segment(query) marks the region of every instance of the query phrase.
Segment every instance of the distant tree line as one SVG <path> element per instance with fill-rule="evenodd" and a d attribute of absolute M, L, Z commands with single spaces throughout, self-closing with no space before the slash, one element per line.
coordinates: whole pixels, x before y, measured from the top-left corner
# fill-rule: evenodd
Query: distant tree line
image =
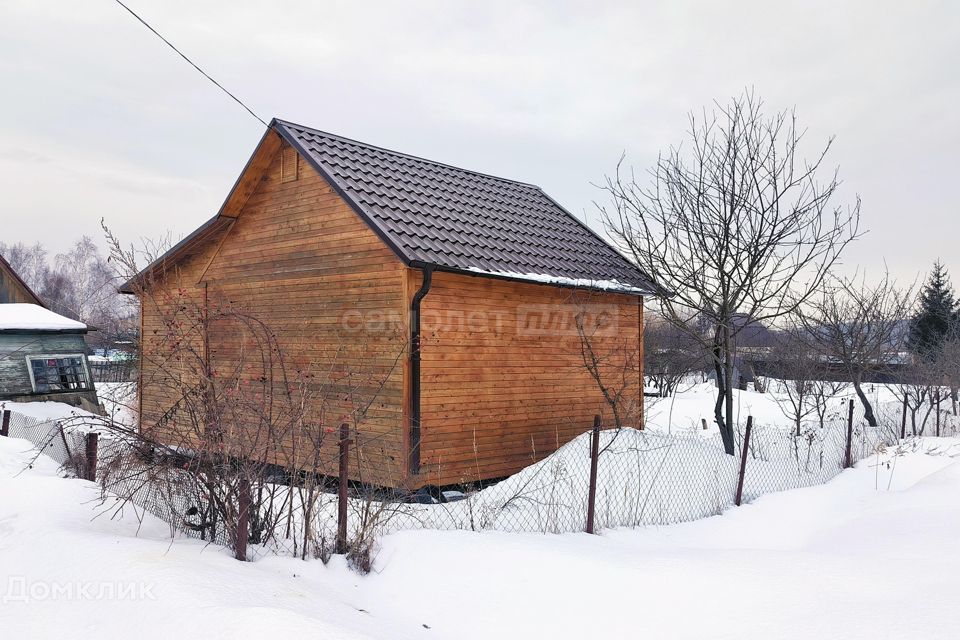
<path fill-rule="evenodd" d="M 799 435 L 802 423 L 815 417 L 821 425 L 825 418 L 825 400 L 852 387 L 862 407 L 866 422 L 877 427 L 876 409 L 865 389 L 866 383 L 885 382 L 901 398 L 909 432 L 922 433 L 936 405 L 949 400 L 951 411 L 956 415 L 960 382 L 960 306 L 945 266 L 937 260 L 919 294 L 911 287 L 899 287 L 887 274 L 871 284 L 865 278 L 847 279 L 830 276 L 807 304 L 784 317 L 778 327 L 767 332 L 756 332 L 735 354 L 742 368 L 756 363 L 763 374 L 780 380 L 778 399 L 786 415 L 794 422 Z M 646 331 L 645 371 L 648 384 L 662 395 L 673 395 L 690 376 L 704 378 L 711 367 L 710 357 L 696 341 L 656 314 Z"/>
<path fill-rule="evenodd" d="M 88 337 L 88 341 L 94 348 L 107 348 L 118 341 L 135 338 L 136 323 L 136 309 L 130 300 L 118 293 L 118 279 L 117 274 L 94 241 L 85 235 L 62 253 L 53 254 L 41 243 L 32 244 L 18 243 L 8 244 L 0 242 L 0 253 L 52 312 L 83 322 L 96 328 Z"/>

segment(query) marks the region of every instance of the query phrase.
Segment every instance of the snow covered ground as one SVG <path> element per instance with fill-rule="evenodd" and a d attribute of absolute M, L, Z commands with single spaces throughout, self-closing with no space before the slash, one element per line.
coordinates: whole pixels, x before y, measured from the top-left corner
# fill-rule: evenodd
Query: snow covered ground
<path fill-rule="evenodd" d="M 586 637 L 731 638 L 956 638 L 960 618 L 954 595 L 960 587 L 960 463 L 960 440 L 930 439 L 867 460 L 826 485 L 765 496 L 754 503 L 708 519 L 667 527 L 611 530 L 598 537 L 584 534 L 543 535 L 495 532 L 411 531 L 383 537 L 372 574 L 359 577 L 336 556 L 329 565 L 270 556 L 251 563 L 237 563 L 223 550 L 186 537 L 170 541 L 167 525 L 155 519 L 97 517 L 95 485 L 58 476 L 56 466 L 44 457 L 24 472 L 32 456 L 28 441 L 0 438 L 0 630 L 9 638 L 85 637 L 122 638 L 210 637 L 449 638 L 582 638 Z"/>
<path fill-rule="evenodd" d="M 132 426 L 135 422 L 134 418 L 136 399 L 135 383 L 129 382 L 121 383 L 97 383 L 96 387 L 98 398 L 107 414 L 123 425 Z M 23 415 L 42 420 L 56 420 L 79 416 L 95 416 L 84 410 L 59 402 L 17 402 L 5 401 L 1 403 L 4 408 Z"/>
<path fill-rule="evenodd" d="M 665 432 L 690 431 L 702 431 L 702 420 L 706 419 L 708 428 L 703 434 L 712 435 L 718 433 L 713 414 L 717 390 L 713 382 L 690 382 L 682 384 L 677 393 L 671 397 L 647 399 L 645 425 L 647 429 Z M 791 428 L 791 421 L 784 412 L 784 407 L 790 407 L 786 394 L 779 388 L 783 383 L 776 380 L 769 380 L 767 393 L 734 390 L 734 413 L 736 424 L 744 425 L 748 416 L 753 416 L 755 424 Z M 866 384 L 864 389 L 878 416 L 899 424 L 900 402 L 891 388 L 882 384 Z M 829 399 L 828 420 L 846 420 L 847 401 L 855 397 L 851 386 Z M 863 409 L 857 401 L 854 414 L 859 418 Z M 804 420 L 812 426 L 816 420 L 815 416 L 809 415 Z"/>
<path fill-rule="evenodd" d="M 0 437 L 0 627 L 3 637 L 59 637 L 68 631 L 82 637 L 129 637 L 133 627 L 139 637 L 250 637 L 291 633 L 340 638 L 474 638 L 583 637 L 754 638 L 866 637 L 956 638 L 960 615 L 951 598 L 960 586 L 960 499 L 960 439 L 915 439 L 870 456 L 826 485 L 766 495 L 747 505 L 686 524 L 605 530 L 599 535 L 416 530 L 381 537 L 371 575 L 358 576 L 337 556 L 328 565 L 259 553 L 253 563 L 237 563 L 226 550 L 181 535 L 172 540 L 169 525 L 148 515 L 142 522 L 130 512 L 115 520 L 101 513 L 95 484 L 59 477 L 55 463 L 34 453 L 26 440 Z M 714 388 L 702 383 L 656 403 L 648 415 L 649 434 L 624 430 L 612 443 L 614 448 L 657 451 L 646 441 L 692 430 L 705 438 L 683 436 L 696 453 L 716 439 L 715 427 L 700 429 L 700 417 L 711 419 Z M 543 462 L 482 494 L 481 506 L 507 495 L 536 493 L 544 476 L 555 480 L 554 467 L 573 468 L 588 440 L 581 437 L 545 467 Z M 741 418 L 749 414 L 768 427 L 791 429 L 772 393 L 736 392 Z M 98 385 L 110 412 L 127 418 L 131 387 Z M 78 411 L 55 402 L 12 407 L 47 421 Z M 695 475 L 680 475 L 663 484 L 666 505 L 679 482 L 703 493 Z M 567 484 L 546 483 L 552 496 L 559 488 L 575 497 L 586 491 L 577 472 Z M 578 507 L 568 514 L 552 509 L 550 522 L 578 521 L 583 515 Z M 870 391 L 879 406 L 891 405 L 889 390 L 879 386 Z M 730 486 L 716 487 L 724 498 L 704 513 L 716 513 L 729 504 Z M 847 395 L 833 399 L 841 418 Z M 547 502 L 580 504 L 580 499 Z"/>
<path fill-rule="evenodd" d="M 106 413 L 116 421 L 126 426 L 132 426 L 136 424 L 135 414 L 137 398 L 136 393 L 136 383 L 132 382 L 108 383 L 99 381 L 96 385 L 98 397 Z"/>

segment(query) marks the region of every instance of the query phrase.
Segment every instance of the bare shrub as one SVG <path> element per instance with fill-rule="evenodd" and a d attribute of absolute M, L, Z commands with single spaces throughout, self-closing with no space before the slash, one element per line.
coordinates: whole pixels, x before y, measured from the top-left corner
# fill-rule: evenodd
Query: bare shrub
<path fill-rule="evenodd" d="M 248 544 L 327 561 L 331 552 L 335 519 L 335 477 L 339 459 L 339 427 L 346 424 L 352 437 L 351 478 L 357 479 L 351 506 L 376 503 L 374 486 L 385 478 L 400 475 L 385 467 L 388 432 L 370 425 L 371 414 L 406 352 L 406 338 L 400 325 L 388 323 L 374 331 L 354 330 L 342 323 L 318 335 L 316 329 L 287 322 L 278 329 L 259 312 L 234 303 L 223 291 L 185 277 L 178 268 L 159 260 L 170 239 L 124 246 L 106 225 L 102 225 L 111 249 L 110 262 L 152 320 L 141 338 L 141 391 L 149 399 L 138 429 L 111 424 L 113 435 L 126 443 L 103 478 L 104 499 L 116 510 L 128 505 L 145 507 L 192 534 L 228 545 L 239 559 L 246 558 Z M 390 513 L 370 507 L 361 526 L 371 540 Z"/>

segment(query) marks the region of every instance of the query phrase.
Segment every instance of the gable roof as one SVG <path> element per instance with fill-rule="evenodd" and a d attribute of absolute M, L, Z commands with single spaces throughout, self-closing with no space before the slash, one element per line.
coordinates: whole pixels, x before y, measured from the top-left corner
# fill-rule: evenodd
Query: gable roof
<path fill-rule="evenodd" d="M 467 170 L 366 144 L 275 118 L 269 127 L 290 144 L 322 176 L 406 265 L 417 268 L 431 267 L 445 271 L 639 295 L 654 292 L 654 287 L 638 268 L 536 186 Z M 233 192 L 219 215 L 201 227 L 209 229 L 226 215 Z M 169 262 L 190 237 L 156 262 Z M 132 280 L 120 289 L 130 293 Z"/>
<path fill-rule="evenodd" d="M 0 254 L 0 285 L 2 285 L 4 279 L 9 280 L 13 284 L 20 289 L 23 296 L 27 298 L 34 304 L 45 307 L 44 303 L 39 297 L 26 283 L 5 259 Z"/>
<path fill-rule="evenodd" d="M 432 265 L 438 269 L 634 293 L 650 293 L 653 287 L 642 272 L 537 186 L 471 171 L 366 144 L 285 121 L 274 120 L 275 129 L 313 165 L 367 221 L 403 260 L 413 266 Z"/>

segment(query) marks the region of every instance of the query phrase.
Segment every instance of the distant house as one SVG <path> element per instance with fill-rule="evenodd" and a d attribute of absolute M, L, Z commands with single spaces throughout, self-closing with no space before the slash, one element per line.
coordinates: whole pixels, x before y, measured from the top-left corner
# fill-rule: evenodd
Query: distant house
<path fill-rule="evenodd" d="M 610 425 L 612 411 L 587 367 L 575 318 L 584 306 L 604 319 L 605 329 L 593 337 L 601 368 L 623 388 L 616 401 L 630 425 L 641 426 L 643 296 L 652 290 L 646 275 L 537 187 L 380 148 L 284 121 L 273 120 L 218 214 L 120 289 L 141 296 L 140 414 L 143 428 L 175 429 L 178 400 L 163 380 L 163 336 L 179 292 L 210 305 L 232 305 L 265 322 L 284 348 L 289 371 L 328 371 L 347 328 L 349 361 L 340 368 L 383 372 L 385 379 L 365 417 L 367 480 L 390 486 L 442 485 L 508 476 L 590 428 L 594 414 L 602 413 Z M 203 351 L 216 375 L 239 375 L 238 386 L 262 380 L 262 370 L 235 372 L 236 359 L 253 348 L 251 336 L 236 327 L 221 328 L 207 327 Z M 314 407 L 317 427 L 329 429 L 347 412 L 348 388 L 339 388 L 343 406 Z M 399 324 L 402 350 L 399 355 L 383 334 L 384 319 Z"/>
<path fill-rule="evenodd" d="M 0 401 L 58 401 L 96 412 L 100 410 L 95 387 L 86 355 L 87 347 L 84 337 L 90 329 L 85 324 L 59 315 L 45 308 L 41 300 L 13 269 L 4 258 L 0 255 Z"/>
<path fill-rule="evenodd" d="M 85 324 L 56 314 L 36 304 L 20 303 L 0 304 L 0 401 L 6 400 L 19 402 L 40 401 L 53 401 L 62 402 L 95 412 L 99 411 L 97 396 L 86 355 L 84 336 L 89 329 Z"/>

